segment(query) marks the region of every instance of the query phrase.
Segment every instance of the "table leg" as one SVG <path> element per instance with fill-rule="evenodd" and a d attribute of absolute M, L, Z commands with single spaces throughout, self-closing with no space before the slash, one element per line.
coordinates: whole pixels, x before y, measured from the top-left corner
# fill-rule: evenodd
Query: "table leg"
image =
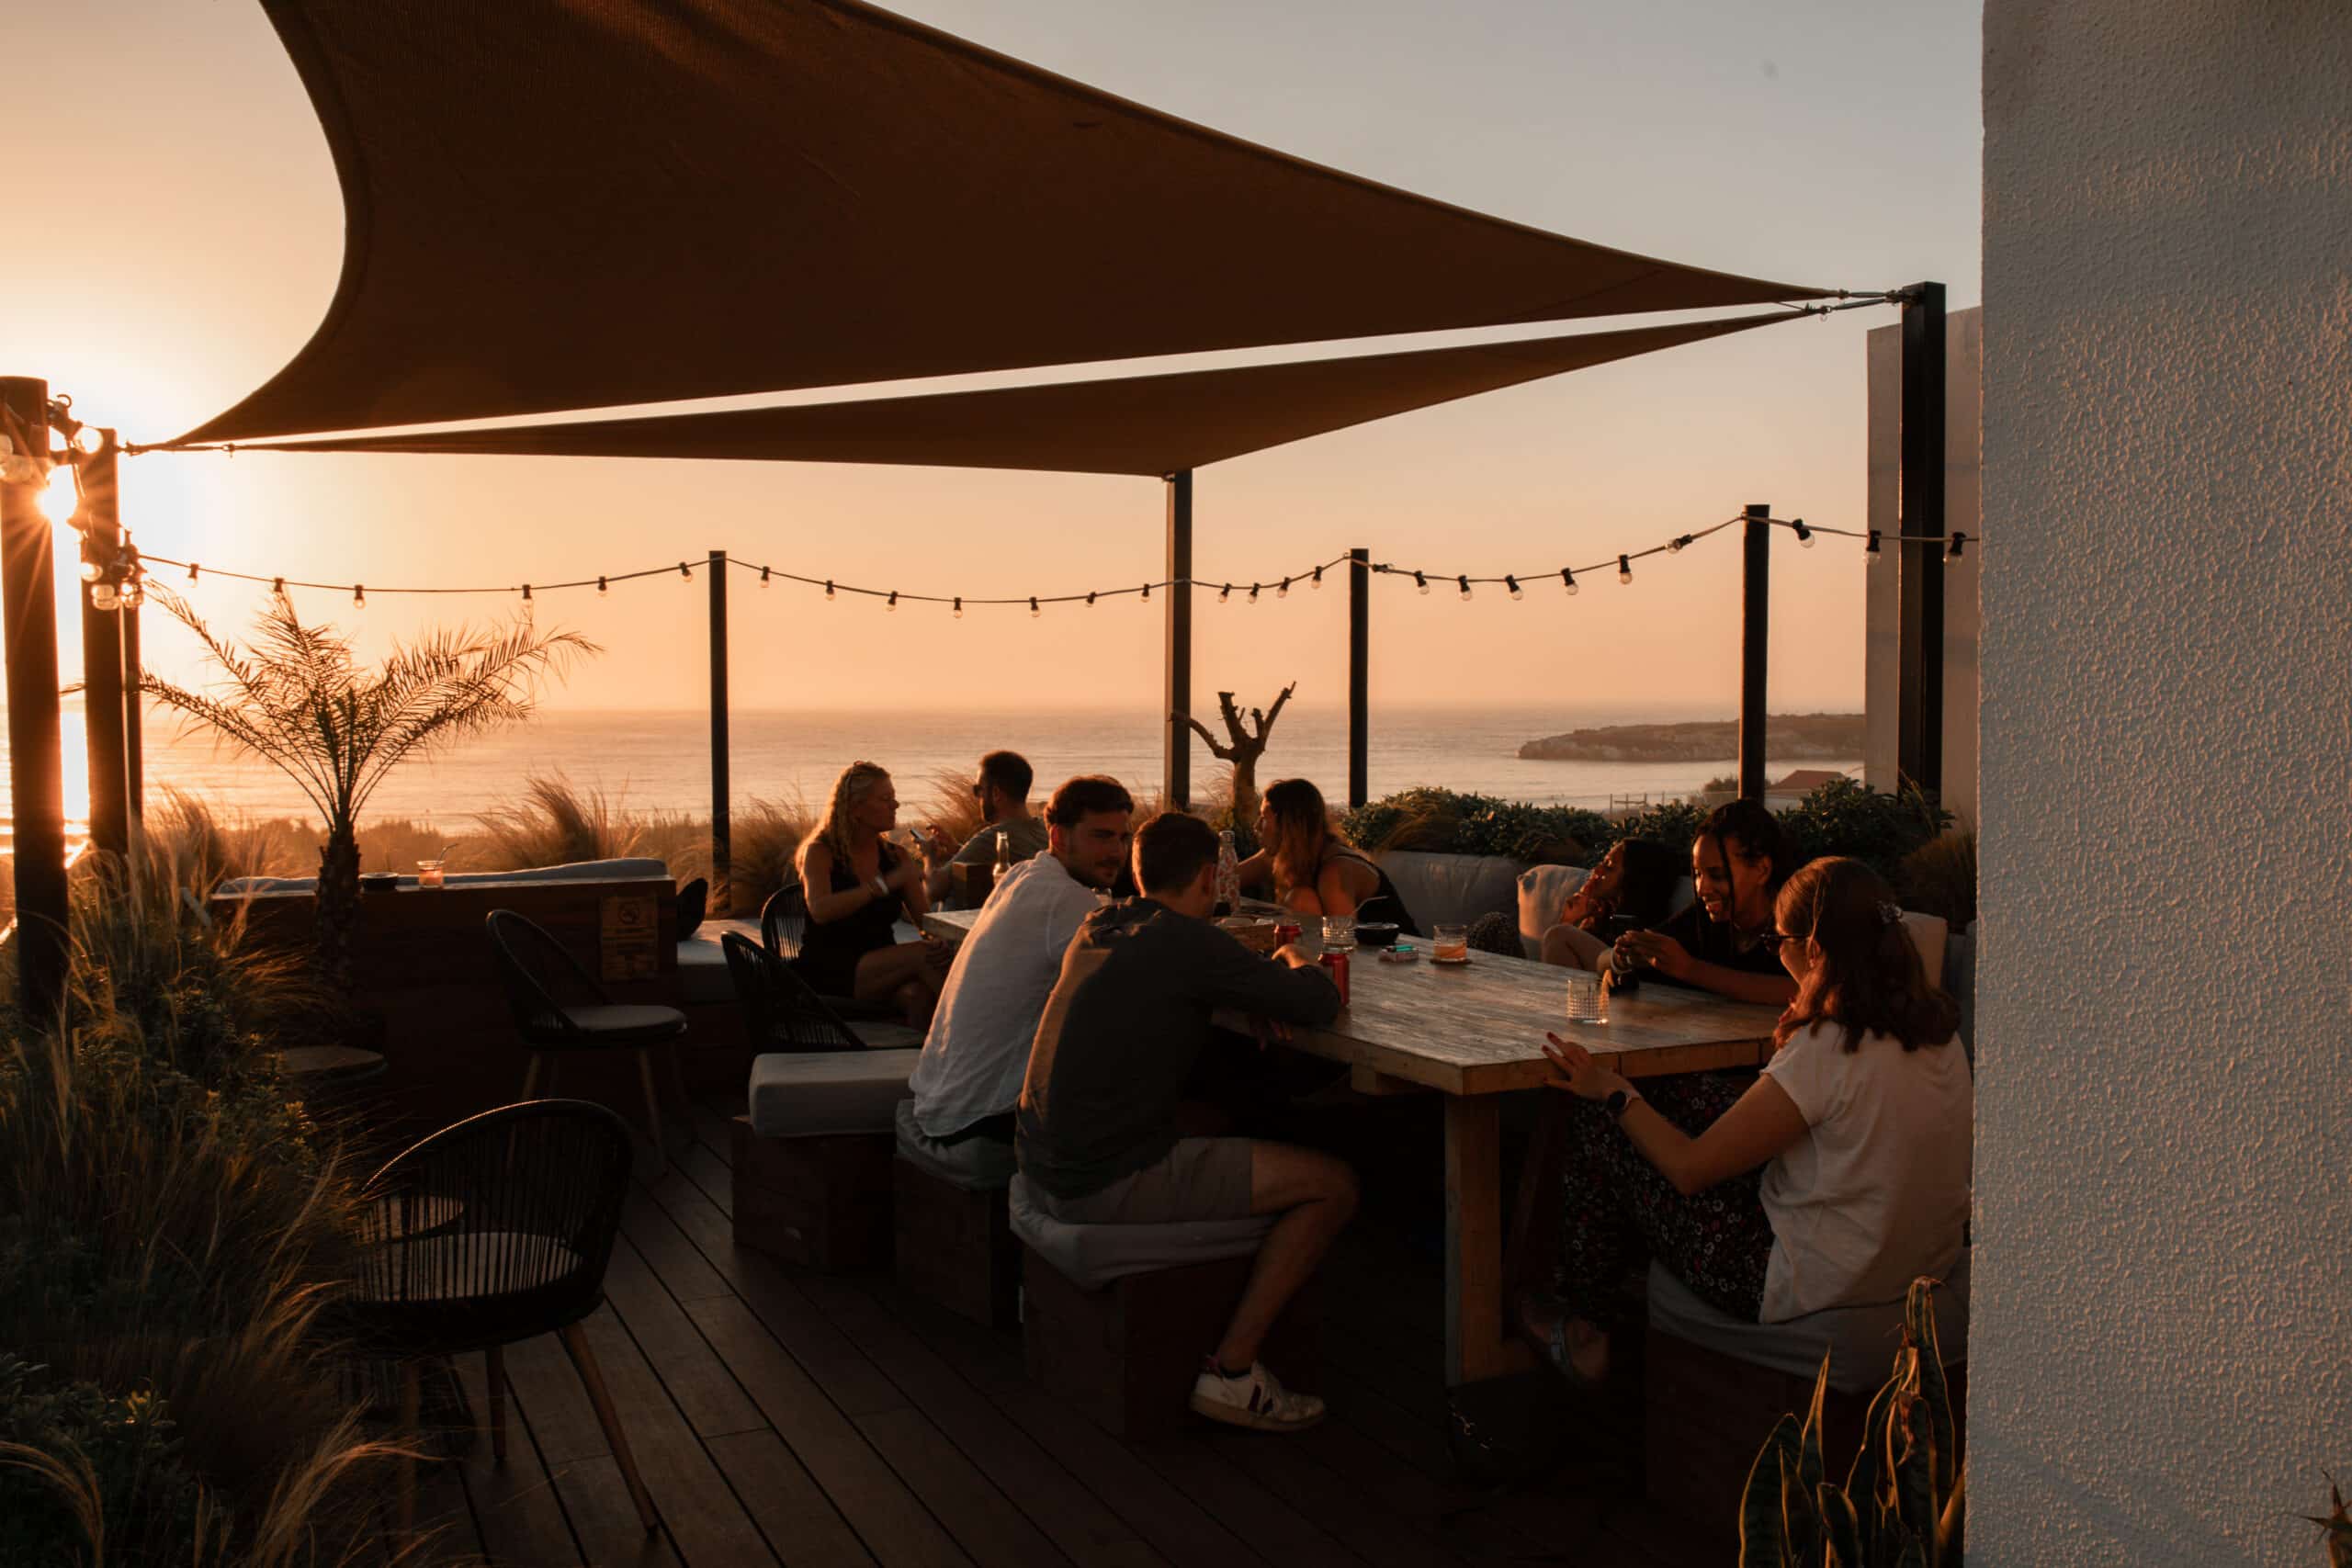
<path fill-rule="evenodd" d="M 1446 1375 L 1449 1387 L 1521 1371 L 1533 1363 L 1531 1352 L 1505 1332 L 1498 1106 L 1495 1096 L 1448 1096 L 1445 1101 L 1446 1331 Z"/>

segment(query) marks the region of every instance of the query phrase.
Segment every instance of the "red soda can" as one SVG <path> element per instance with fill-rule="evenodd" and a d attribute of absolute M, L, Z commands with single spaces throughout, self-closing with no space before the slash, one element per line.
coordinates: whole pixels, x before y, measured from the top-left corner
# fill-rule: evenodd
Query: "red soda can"
<path fill-rule="evenodd" d="M 1296 942 L 1303 936 L 1303 925 L 1295 919 L 1283 919 L 1277 922 L 1274 944 L 1278 947 Z"/>
<path fill-rule="evenodd" d="M 1329 972 L 1340 997 L 1342 1007 L 1347 1006 L 1350 998 L 1349 968 L 1348 955 L 1341 953 L 1327 953 L 1321 955 L 1320 962 Z"/>

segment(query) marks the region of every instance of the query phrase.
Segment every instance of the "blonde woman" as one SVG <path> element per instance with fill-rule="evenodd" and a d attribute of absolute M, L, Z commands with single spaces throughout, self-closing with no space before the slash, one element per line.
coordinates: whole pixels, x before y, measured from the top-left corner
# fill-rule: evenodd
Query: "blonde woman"
<path fill-rule="evenodd" d="M 796 967 L 819 993 L 899 1005 L 913 1026 L 926 1026 L 943 987 L 953 952 L 934 940 L 896 942 L 893 928 L 899 917 L 917 923 L 927 909 L 924 862 L 889 843 L 884 836 L 895 827 L 899 803 L 889 773 L 876 764 L 859 761 L 843 771 L 835 784 L 824 818 L 800 849 L 797 863 L 810 917 Z"/>
<path fill-rule="evenodd" d="M 1368 920 L 1394 920 L 1404 934 L 1420 935 L 1385 872 L 1332 829 L 1326 802 L 1316 786 L 1306 779 L 1277 780 L 1264 791 L 1255 829 L 1261 850 L 1240 865 L 1243 886 L 1272 885 L 1279 902 L 1304 916 L 1351 915 Z"/>

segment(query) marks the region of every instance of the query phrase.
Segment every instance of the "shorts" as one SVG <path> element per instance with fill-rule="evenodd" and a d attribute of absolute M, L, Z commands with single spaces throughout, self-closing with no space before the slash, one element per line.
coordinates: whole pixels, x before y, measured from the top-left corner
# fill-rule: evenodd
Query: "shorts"
<path fill-rule="evenodd" d="M 1054 1218 L 1071 1224 L 1150 1224 L 1239 1219 L 1250 1216 L 1254 1139 L 1229 1138 L 1180 1138 L 1162 1159 L 1091 1193 L 1074 1199 L 1057 1198 L 1032 1185 L 1034 1200 Z"/>

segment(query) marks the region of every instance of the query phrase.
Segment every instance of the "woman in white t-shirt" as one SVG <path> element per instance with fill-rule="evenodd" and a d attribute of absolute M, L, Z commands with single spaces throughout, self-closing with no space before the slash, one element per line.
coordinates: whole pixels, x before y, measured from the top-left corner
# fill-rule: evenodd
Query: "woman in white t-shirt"
<path fill-rule="evenodd" d="M 1634 1085 L 1582 1048 L 1551 1036 L 1552 1085 L 1578 1096 L 1581 1123 L 1568 1133 L 1557 1311 L 1531 1297 L 1520 1305 L 1522 1328 L 1570 1378 L 1596 1382 L 1606 1375 L 1611 1330 L 1627 1324 L 1619 1289 L 1644 1255 L 1657 1258 L 1704 1301 L 1744 1321 L 1779 1322 L 1830 1307 L 1900 1300 L 1914 1277 L 1944 1274 L 1957 1259 L 1969 1211 L 1973 1090 L 1951 998 L 1929 984 L 1884 880 L 1858 860 L 1815 860 L 1789 879 L 1774 906 L 1780 957 L 1799 989 L 1774 1032 L 1775 1055 L 1751 1083 L 1724 1075 L 1687 1075 Z"/>

